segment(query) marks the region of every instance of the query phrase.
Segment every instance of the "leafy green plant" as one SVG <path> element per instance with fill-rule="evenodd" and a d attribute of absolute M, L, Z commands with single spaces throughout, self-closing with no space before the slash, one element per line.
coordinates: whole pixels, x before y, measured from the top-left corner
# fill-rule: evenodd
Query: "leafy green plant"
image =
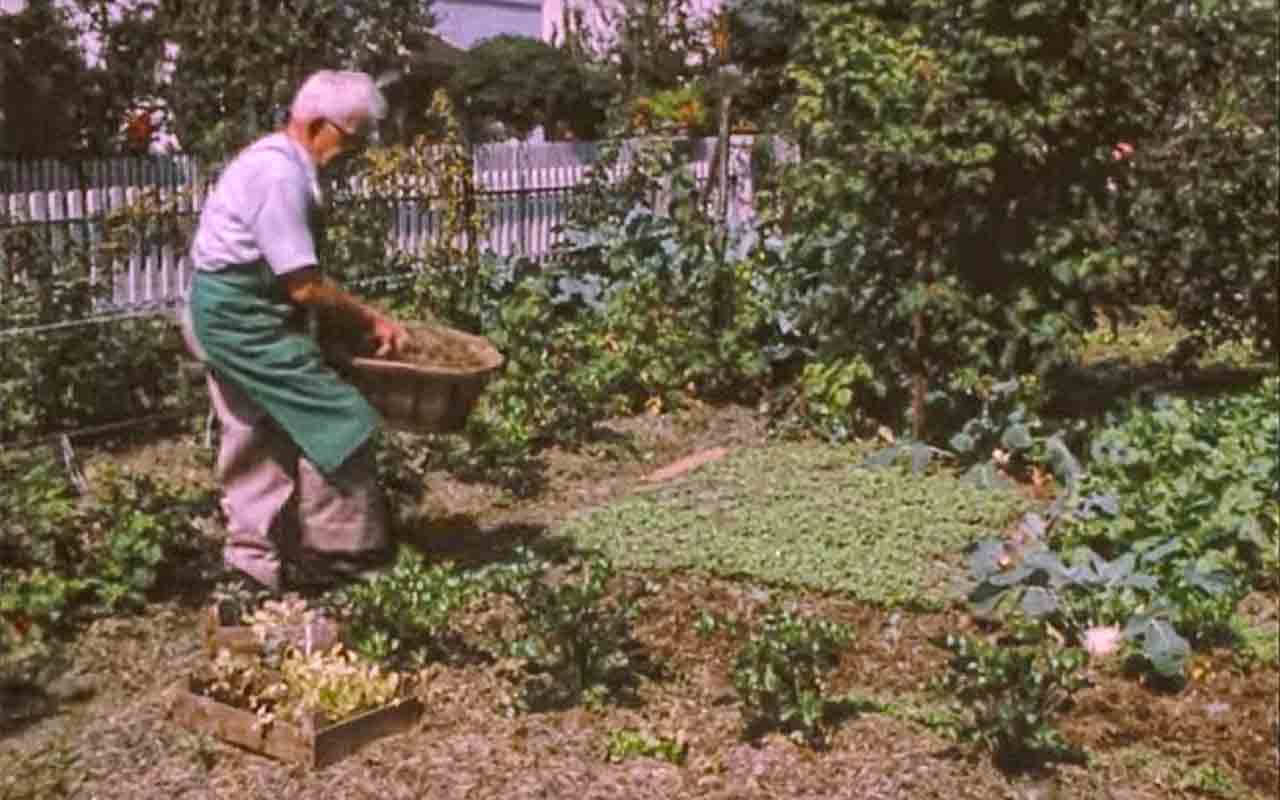
<path fill-rule="evenodd" d="M 44 631 L 66 630 L 95 615 L 136 609 L 168 579 L 176 586 L 180 577 L 199 565 L 203 554 L 194 522 L 213 510 L 213 499 L 207 493 L 177 488 L 142 475 L 105 469 L 97 476 L 92 496 L 77 499 L 69 480 L 53 459 L 37 454 L 0 455 L 0 504 L 13 511 L 0 521 L 0 551 L 6 556 L 0 571 L 0 615 L 12 623 L 20 621 Z"/>
<path fill-rule="evenodd" d="M 383 430 L 376 436 L 374 448 L 375 460 L 379 484 L 388 497 L 388 507 L 392 510 L 394 525 L 402 530 L 409 524 L 419 504 L 427 493 L 427 472 L 431 466 L 432 450 L 421 435 L 394 431 Z"/>
<path fill-rule="evenodd" d="M 523 703 L 532 708 L 574 703 L 585 697 L 598 700 L 607 697 L 627 679 L 632 668 L 630 622 L 635 611 L 630 596 L 611 597 L 608 590 L 615 571 L 610 561 L 597 557 L 571 562 L 558 571 L 525 552 L 524 563 L 497 582 L 496 586 L 511 595 L 522 610 L 527 636 L 511 644 L 511 654 L 523 660 L 534 677 L 524 688 Z"/>
<path fill-rule="evenodd" d="M 452 615 L 466 604 L 477 590 L 476 584 L 450 564 L 429 566 L 420 554 L 404 548 L 393 568 L 388 573 L 341 590 L 331 601 L 347 620 L 347 639 L 354 652 L 378 662 L 418 666 L 447 652 L 445 638 Z"/>
<path fill-rule="evenodd" d="M 778 412 L 785 415 L 783 429 L 798 426 L 831 442 L 846 442 L 867 431 L 874 414 L 873 409 L 884 399 L 886 391 L 883 381 L 877 377 L 865 358 L 851 356 L 805 362 L 796 383 L 796 398 L 784 404 Z"/>
<path fill-rule="evenodd" d="M 1247 668 L 1255 665 L 1280 666 L 1280 638 L 1276 637 L 1274 624 L 1251 625 L 1237 617 L 1232 620 L 1235 639 L 1241 643 L 1235 654 L 1237 663 Z"/>
<path fill-rule="evenodd" d="M 1137 407 L 1099 432 L 1092 441 L 1087 474 L 1080 487 L 1078 508 L 1062 521 L 1064 544 L 1085 543 L 1105 552 L 1119 553 L 1175 538 L 1185 559 L 1195 560 L 1216 552 L 1229 568 L 1255 584 L 1274 584 L 1280 568 L 1280 464 L 1274 456 L 1280 432 L 1280 379 L 1270 378 L 1255 390 L 1238 396 L 1198 401 L 1164 397 L 1149 408 Z M 1182 563 L 1169 561 L 1167 573 L 1178 573 Z"/>
<path fill-rule="evenodd" d="M 1043 433 L 1044 424 L 1028 406 L 1039 382 L 1034 376 L 997 382 L 977 381 L 971 390 L 981 404 L 979 413 L 963 423 L 947 443 L 966 468 L 964 479 L 979 485 L 991 485 L 1000 481 L 1000 473 L 1025 478 L 1036 467 L 1046 467 L 1055 475 L 1068 493 L 1078 484 L 1083 470 L 1062 432 Z"/>
<path fill-rule="evenodd" d="M 745 631 L 744 623 L 735 615 L 724 616 L 703 610 L 694 625 L 695 633 L 700 637 L 705 639 L 713 637 L 719 632 L 723 632 L 735 637 L 743 635 Z"/>
<path fill-rule="evenodd" d="M 1231 770 L 1215 764 L 1206 764 L 1198 767 L 1185 776 L 1179 784 L 1179 788 L 1189 788 L 1210 797 L 1231 798 L 1241 796 L 1241 790 L 1235 781 Z"/>
<path fill-rule="evenodd" d="M 402 689 L 401 675 L 394 672 L 385 672 L 376 664 L 361 661 L 354 654 L 343 651 L 340 644 L 331 650 L 305 654 L 294 650 L 281 664 L 282 678 L 289 691 L 285 703 L 287 707 L 319 713 L 327 722 L 337 722 L 348 718 L 359 712 L 382 707 L 398 697 Z"/>
<path fill-rule="evenodd" d="M 886 466 L 909 457 L 913 473 L 919 474 L 936 459 L 942 459 L 963 471 L 962 482 L 983 488 L 1011 487 L 1015 478 L 1033 481 L 1050 473 L 1065 489 L 1050 511 L 1050 520 L 1056 520 L 1073 496 L 1072 492 L 1082 477 L 1082 467 L 1062 432 L 1042 433 L 1043 422 L 1028 409 L 1027 395 L 1031 393 L 1036 382 L 1034 377 L 1025 380 L 990 381 L 976 380 L 965 394 L 977 397 L 978 413 L 961 424 L 948 440 L 948 450 L 906 437 L 868 457 L 865 464 L 872 467 Z M 962 398 L 951 398 L 953 406 L 970 405 Z"/>
<path fill-rule="evenodd" d="M 1065 563 L 1056 552 L 1036 544 L 1011 557 L 1002 541 L 988 540 L 978 545 L 971 559 L 972 576 L 979 582 L 969 595 L 976 612 L 988 616 L 1000 608 L 1014 606 L 1021 617 L 1050 624 L 1073 645 L 1083 645 L 1091 629 L 1123 625 L 1123 636 L 1141 647 L 1141 654 L 1157 672 L 1168 678 L 1180 678 L 1192 646 L 1177 630 L 1191 629 L 1183 609 L 1192 603 L 1184 594 L 1161 592 L 1160 580 L 1144 570 L 1177 552 L 1176 542 L 1140 556 L 1132 552 L 1109 562 L 1086 548 L 1076 553 L 1074 559 Z M 1189 571 L 1185 580 L 1209 599 L 1228 592 L 1231 583 L 1224 574 Z"/>
<path fill-rule="evenodd" d="M 947 635 L 946 647 L 952 654 L 948 671 L 937 684 L 941 690 L 954 696 L 956 706 L 968 719 L 960 730 L 961 735 L 988 749 L 1003 768 L 1016 769 L 1032 767 L 1051 760 L 1079 761 L 1082 754 L 1064 740 L 1053 726 L 1054 717 L 1069 705 L 1075 693 L 1086 685 L 1079 673 L 1085 662 L 1084 651 L 1072 648 L 1059 650 L 1023 643 L 991 644 L 970 636 Z"/>
<path fill-rule="evenodd" d="M 744 646 L 736 659 L 733 676 L 734 684 L 747 712 L 750 730 L 771 728 L 798 735 L 815 744 L 821 743 L 830 700 L 824 694 L 826 689 L 824 675 L 837 665 L 840 650 L 848 644 L 851 634 L 845 627 L 825 620 L 804 619 L 789 612 L 770 611 L 763 618 L 758 629 Z"/>
<path fill-rule="evenodd" d="M 610 732 L 606 745 L 606 759 L 614 763 L 633 758 L 654 758 L 679 766 L 685 763 L 688 753 L 688 743 L 681 734 L 674 737 L 650 735 L 640 731 L 629 729 L 621 729 Z"/>
<path fill-rule="evenodd" d="M 162 316 L 105 322 L 92 320 L 107 289 L 103 280 L 92 280 L 89 246 L 53 230 L 25 224 L 0 225 L 0 339 L 6 356 L 0 364 L 0 443 L 23 445 L 37 436 L 178 410 L 185 400 L 173 366 L 183 349 L 176 324 Z"/>
<path fill-rule="evenodd" d="M 167 580 L 175 585 L 208 557 L 194 522 L 212 513 L 216 502 L 210 490 L 182 487 L 139 473 L 105 468 L 99 471 L 90 510 L 96 519 L 90 525 L 90 530 L 101 530 L 106 534 L 87 573 L 99 601 L 105 611 L 135 610 L 144 604 L 149 594 Z"/>

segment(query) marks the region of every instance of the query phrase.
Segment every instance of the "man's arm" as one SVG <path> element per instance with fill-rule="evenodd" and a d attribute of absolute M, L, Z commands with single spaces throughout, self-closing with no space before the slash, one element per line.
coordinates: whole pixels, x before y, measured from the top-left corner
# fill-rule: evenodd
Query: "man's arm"
<path fill-rule="evenodd" d="M 359 301 L 323 275 L 317 267 L 307 267 L 286 274 L 281 278 L 286 294 L 293 303 L 303 307 L 313 308 L 322 312 L 332 312 L 352 320 L 369 331 L 377 346 L 376 355 L 380 357 L 406 350 L 410 344 L 410 336 L 403 326 L 369 306 Z"/>

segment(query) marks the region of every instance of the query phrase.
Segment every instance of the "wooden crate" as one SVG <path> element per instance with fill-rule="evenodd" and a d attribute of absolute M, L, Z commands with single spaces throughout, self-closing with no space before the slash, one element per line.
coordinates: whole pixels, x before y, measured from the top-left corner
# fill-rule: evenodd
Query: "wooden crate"
<path fill-rule="evenodd" d="M 170 690 L 169 716 L 174 722 L 192 731 L 205 733 L 257 753 L 286 762 L 319 769 L 338 761 L 377 739 L 407 731 L 415 725 L 424 709 L 416 698 L 406 698 L 385 707 L 355 716 L 339 723 L 322 727 L 313 720 L 306 720 L 300 725 L 279 721 L 264 724 L 255 713 L 234 707 L 194 692 L 188 681 Z"/>
<path fill-rule="evenodd" d="M 222 649 L 241 654 L 259 654 L 262 650 L 262 645 L 251 626 L 224 624 L 216 607 L 207 610 L 202 617 L 203 636 L 207 653 L 211 659 Z M 324 651 L 342 641 L 342 629 L 337 620 L 325 617 L 308 627 L 292 626 L 277 629 L 276 636 L 301 650 Z"/>

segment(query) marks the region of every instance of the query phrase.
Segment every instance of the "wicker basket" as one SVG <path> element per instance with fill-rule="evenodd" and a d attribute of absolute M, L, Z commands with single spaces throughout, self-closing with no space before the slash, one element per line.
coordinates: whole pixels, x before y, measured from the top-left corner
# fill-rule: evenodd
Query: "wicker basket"
<path fill-rule="evenodd" d="M 503 365 L 504 358 L 487 339 L 443 326 L 424 323 L 405 323 L 414 338 L 427 335 L 437 340 L 446 338 L 450 347 L 466 353 L 473 366 L 461 368 L 367 357 L 352 357 L 330 350 L 331 358 L 345 376 L 383 416 L 387 427 L 413 433 L 436 433 L 456 431 L 462 428 L 467 417 L 491 375 Z"/>

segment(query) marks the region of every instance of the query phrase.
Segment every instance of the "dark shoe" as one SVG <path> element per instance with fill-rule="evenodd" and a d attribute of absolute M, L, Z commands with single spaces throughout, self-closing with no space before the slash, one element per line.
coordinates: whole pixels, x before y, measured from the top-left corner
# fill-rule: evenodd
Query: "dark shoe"
<path fill-rule="evenodd" d="M 280 599 L 283 594 L 282 587 L 273 587 L 262 583 L 246 573 L 233 567 L 224 565 L 223 569 L 215 578 L 215 587 L 213 591 L 213 599 L 220 625 L 241 625 L 245 615 L 258 607 L 263 601 Z"/>
<path fill-rule="evenodd" d="M 307 554 L 290 563 L 289 584 L 291 588 L 304 588 L 310 591 L 322 592 L 355 582 L 367 582 L 388 573 L 394 564 L 394 551 L 379 551 L 375 553 L 355 557 L 345 556 L 327 556 L 316 554 Z"/>

